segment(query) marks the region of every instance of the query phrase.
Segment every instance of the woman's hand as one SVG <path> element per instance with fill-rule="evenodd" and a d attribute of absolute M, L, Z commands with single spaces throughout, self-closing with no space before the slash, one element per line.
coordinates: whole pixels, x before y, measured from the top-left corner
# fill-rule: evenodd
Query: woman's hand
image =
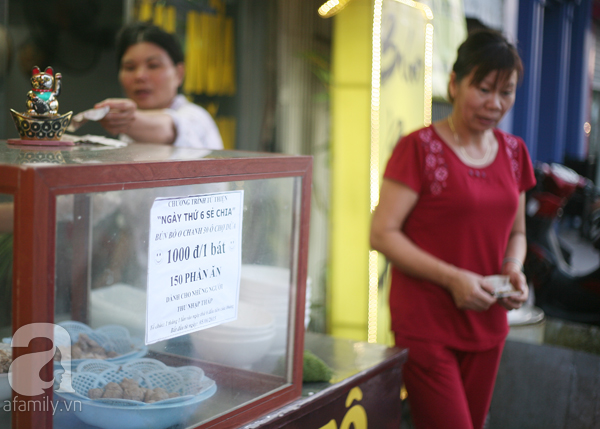
<path fill-rule="evenodd" d="M 520 295 L 513 296 L 502 298 L 498 301 L 502 306 L 508 310 L 512 310 L 520 308 L 527 300 L 529 295 L 529 290 L 525 275 L 519 270 L 514 270 L 506 269 L 506 265 L 503 271 L 502 275 L 508 275 L 512 284 L 514 289 L 521 291 Z"/>
<path fill-rule="evenodd" d="M 493 287 L 483 283 L 483 277 L 467 270 L 457 269 L 456 273 L 452 280 L 448 285 L 448 289 L 457 307 L 462 310 L 485 311 L 497 301 L 493 294 Z"/>
<path fill-rule="evenodd" d="M 137 107 L 136 103 L 130 99 L 123 98 L 119 99 L 108 99 L 96 104 L 94 107 L 97 108 L 108 106 L 110 110 L 104 118 L 98 122 L 111 134 L 116 135 L 123 133 L 127 134 L 136 117 Z"/>
<path fill-rule="evenodd" d="M 114 135 L 125 134 L 134 141 L 138 142 L 160 144 L 173 144 L 177 136 L 175 124 L 171 116 L 165 112 L 165 109 L 153 110 L 148 110 L 138 109 L 136 103 L 130 99 L 107 99 L 95 105 L 96 109 L 107 106 L 111 109 L 106 116 L 99 122 L 108 132 Z"/>

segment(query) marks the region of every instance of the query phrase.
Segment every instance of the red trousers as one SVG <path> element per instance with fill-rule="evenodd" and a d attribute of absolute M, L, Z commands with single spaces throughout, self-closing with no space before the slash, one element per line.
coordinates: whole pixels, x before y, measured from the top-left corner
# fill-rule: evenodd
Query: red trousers
<path fill-rule="evenodd" d="M 482 429 L 491 403 L 493 390 L 504 342 L 489 350 L 470 352 L 455 350 L 441 344 L 404 338 L 396 336 L 396 346 L 409 349 L 408 359 L 404 367 L 404 381 L 408 394 L 411 418 L 416 429 Z"/>

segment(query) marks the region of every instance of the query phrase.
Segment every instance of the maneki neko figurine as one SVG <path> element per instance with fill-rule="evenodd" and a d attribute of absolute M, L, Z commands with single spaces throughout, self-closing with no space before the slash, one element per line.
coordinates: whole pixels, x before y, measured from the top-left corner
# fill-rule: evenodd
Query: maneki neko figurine
<path fill-rule="evenodd" d="M 60 116 L 58 112 L 58 99 L 61 89 L 61 73 L 54 74 L 52 67 L 48 67 L 43 71 L 36 65 L 32 70 L 31 83 L 31 90 L 27 93 L 26 103 L 27 111 L 21 114 L 10 108 L 12 117 L 21 139 L 9 139 L 7 143 L 14 144 L 43 145 L 73 145 L 73 142 L 60 140 L 71 120 L 72 111 Z"/>
<path fill-rule="evenodd" d="M 32 72 L 31 82 L 32 88 L 27 95 L 27 106 L 29 115 L 37 115 L 46 116 L 58 114 L 58 102 L 57 98 L 60 94 L 61 82 L 62 75 L 57 72 L 54 78 L 52 67 L 47 67 L 44 72 L 40 71 L 39 67 L 35 66 Z"/>

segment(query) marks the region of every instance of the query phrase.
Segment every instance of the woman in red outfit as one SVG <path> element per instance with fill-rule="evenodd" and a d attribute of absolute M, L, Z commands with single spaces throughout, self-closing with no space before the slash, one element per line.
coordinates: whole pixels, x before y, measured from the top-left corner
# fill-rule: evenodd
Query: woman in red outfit
<path fill-rule="evenodd" d="M 392 264 L 390 307 L 396 345 L 410 349 L 404 377 L 415 427 L 419 429 L 482 428 L 489 408 L 495 379 L 505 339 L 508 333 L 507 310 L 519 308 L 528 298 L 527 282 L 521 270 L 526 251 L 525 224 L 525 191 L 536 184 L 527 148 L 521 139 L 497 129 L 497 124 L 514 103 L 517 84 L 522 72 L 522 63 L 515 48 L 500 33 L 490 30 L 477 30 L 461 45 L 450 78 L 448 90 L 453 109 L 451 116 L 403 137 L 396 146 L 386 168 L 378 206 L 373 215 L 370 240 L 372 247 L 385 255 Z M 493 285 L 483 277 L 499 274 L 507 275 L 519 295 L 505 298 L 495 298 Z"/>

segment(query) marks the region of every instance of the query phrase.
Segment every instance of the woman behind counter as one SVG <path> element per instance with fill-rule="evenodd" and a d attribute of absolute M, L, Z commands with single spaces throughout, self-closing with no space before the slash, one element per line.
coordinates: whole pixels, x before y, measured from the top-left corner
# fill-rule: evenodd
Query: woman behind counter
<path fill-rule="evenodd" d="M 184 54 L 176 37 L 149 23 L 134 23 L 123 28 L 117 37 L 117 58 L 119 66 L 119 80 L 127 98 L 111 98 L 96 104 L 96 108 L 108 106 L 111 111 L 99 122 L 109 133 L 120 136 L 123 140 L 149 143 L 170 144 L 179 147 L 189 147 L 211 149 L 223 149 L 223 144 L 217 126 L 208 112 L 199 106 L 189 102 L 183 95 L 178 94 L 178 88 L 182 85 L 184 74 Z"/>
<path fill-rule="evenodd" d="M 527 148 L 521 139 L 495 128 L 505 114 L 514 104 L 516 87 L 522 72 L 522 63 L 515 48 L 499 33 L 490 29 L 472 32 L 460 47 L 450 78 L 448 90 L 453 109 L 450 116 L 402 138 L 394 149 L 384 174 L 379 203 L 373 215 L 371 231 L 371 246 L 386 256 L 392 265 L 392 283 L 390 293 L 390 309 L 396 345 L 410 349 L 404 375 L 412 417 L 416 428 L 470 429 L 483 427 L 490 404 L 496 375 L 505 339 L 508 333 L 507 310 L 519 308 L 528 298 L 527 282 L 521 270 L 526 251 L 525 224 L 525 191 L 536 184 Z M 483 276 L 505 274 L 520 295 L 507 298 L 494 298 L 492 286 Z"/>

